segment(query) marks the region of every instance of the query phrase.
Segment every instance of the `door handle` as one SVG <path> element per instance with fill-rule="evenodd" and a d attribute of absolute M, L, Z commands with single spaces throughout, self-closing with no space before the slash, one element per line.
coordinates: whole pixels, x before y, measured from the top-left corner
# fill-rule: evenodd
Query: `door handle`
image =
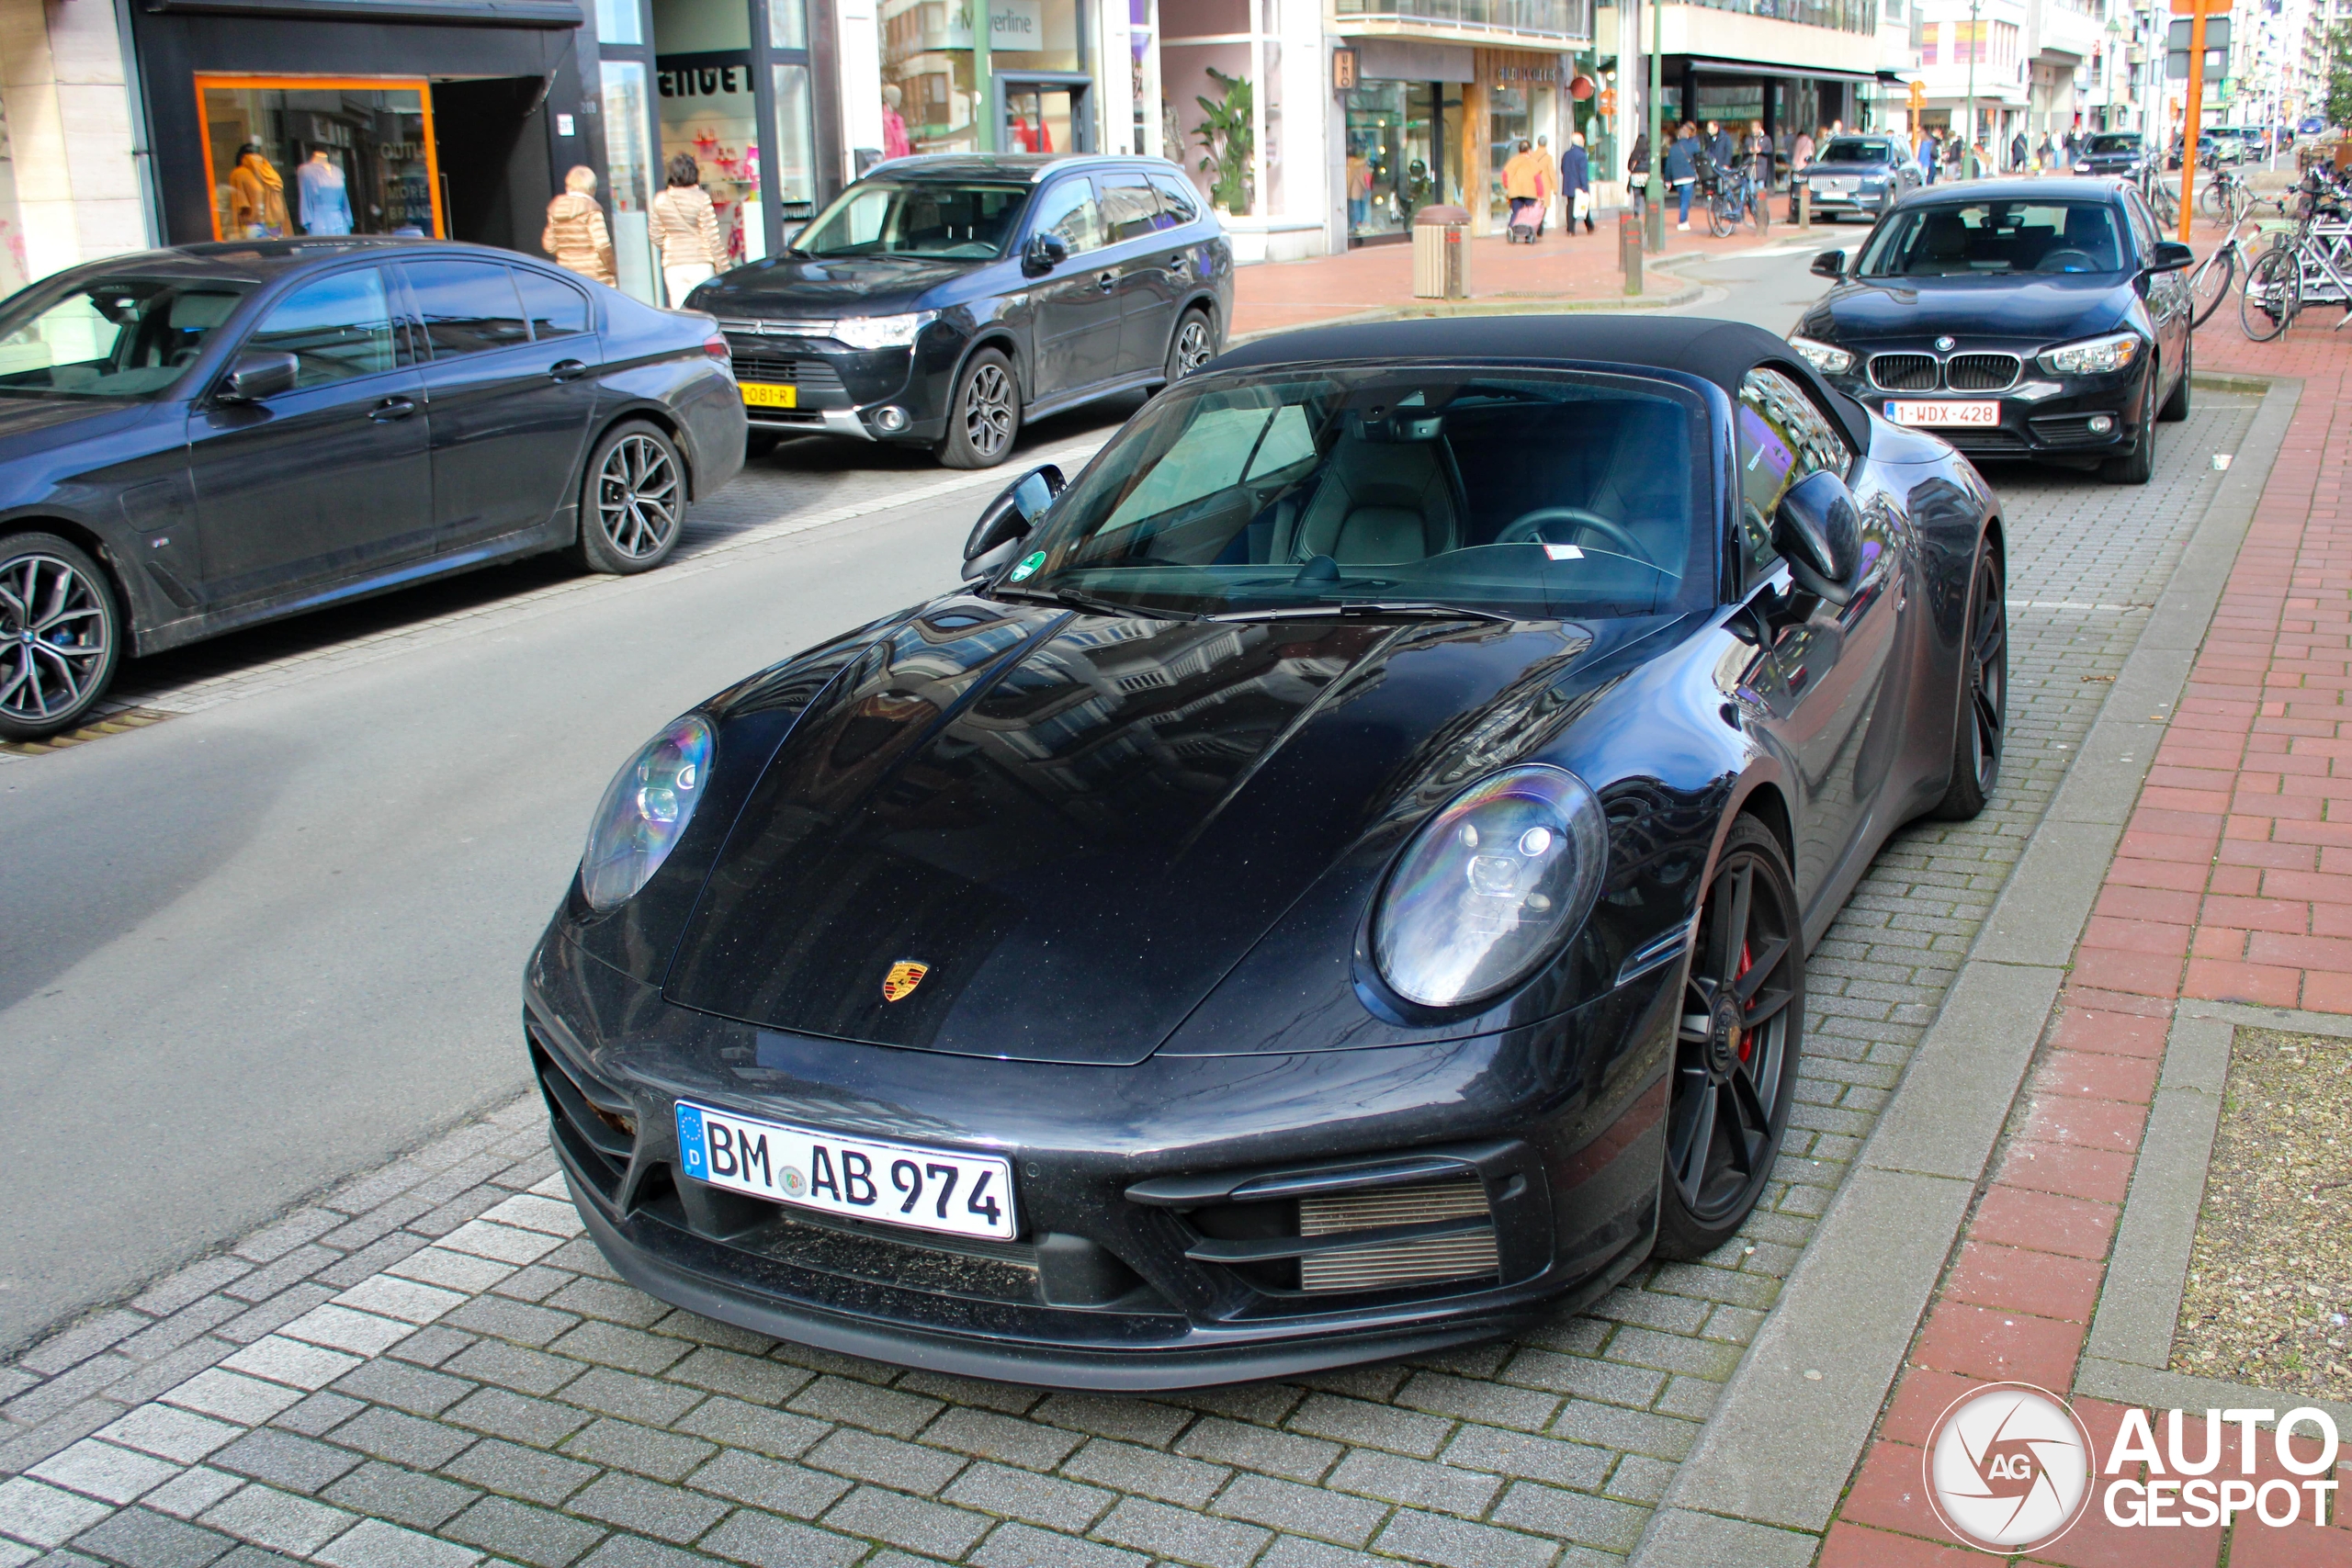
<path fill-rule="evenodd" d="M 1098 275 L 1096 281 L 1100 289 L 1104 292 L 1110 292 L 1115 286 L 1116 276 L 1114 272 L 1106 271 Z"/>
<path fill-rule="evenodd" d="M 590 368 L 586 363 L 577 359 L 564 359 L 551 367 L 548 373 L 551 378 L 560 382 L 576 379 L 587 374 Z"/>
<path fill-rule="evenodd" d="M 389 397 L 384 399 L 371 411 L 369 417 L 373 422 L 383 423 L 407 418 L 416 411 L 416 404 L 410 399 L 403 397 Z"/>

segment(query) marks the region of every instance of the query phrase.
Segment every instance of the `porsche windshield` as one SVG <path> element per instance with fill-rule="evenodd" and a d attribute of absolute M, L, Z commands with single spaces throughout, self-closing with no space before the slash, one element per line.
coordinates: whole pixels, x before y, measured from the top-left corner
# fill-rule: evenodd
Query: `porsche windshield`
<path fill-rule="evenodd" d="M 1409 614 L 1442 606 L 1510 617 L 1655 614 L 1690 608 L 1713 586 L 1715 503 L 1706 467 L 1707 413 L 1699 395 L 1668 382 L 1599 374 L 1419 367 L 1414 368 L 1272 372 L 1185 382 L 1148 406 L 1057 501 L 1023 557 L 1000 581 L 1006 594 L 1094 599 L 1148 613 L 1238 615 L 1351 605 Z"/>
<path fill-rule="evenodd" d="M 804 230 L 793 248 L 804 254 L 821 258 L 899 254 L 974 260 L 993 258 L 1001 253 L 1032 191 L 1027 185 L 953 183 L 934 180 L 893 181 L 886 178 L 865 181 L 850 188 Z"/>

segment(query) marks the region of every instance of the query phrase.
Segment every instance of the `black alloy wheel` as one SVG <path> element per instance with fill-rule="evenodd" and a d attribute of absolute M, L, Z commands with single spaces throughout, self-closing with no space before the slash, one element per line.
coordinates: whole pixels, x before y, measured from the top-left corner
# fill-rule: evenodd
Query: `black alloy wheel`
<path fill-rule="evenodd" d="M 1665 1258 L 1695 1258 L 1713 1251 L 1737 1232 L 1770 1178 L 1793 1096 L 1804 1021 L 1804 941 L 1788 860 L 1777 839 L 1752 816 L 1734 821 L 1706 894 L 1684 989 L 1677 1043 L 1657 1251 Z"/>
<path fill-rule="evenodd" d="M 970 357 L 958 379 L 951 403 L 946 434 L 935 452 L 939 462 L 949 468 L 976 469 L 997 466 L 1011 455 L 1022 421 L 1021 400 L 1012 366 L 1001 351 L 984 347 Z"/>
<path fill-rule="evenodd" d="M 1214 336 L 1207 314 L 1196 310 L 1186 311 L 1180 321 L 1172 340 L 1165 369 L 1166 382 L 1172 384 L 1200 370 L 1216 354 Z"/>
<path fill-rule="evenodd" d="M 38 739 L 73 728 L 103 695 L 116 669 L 119 649 L 119 614 L 112 590 L 100 569 L 85 551 L 62 537 L 31 532 L 0 539 L 0 739 Z"/>
<path fill-rule="evenodd" d="M 2126 455 L 2103 460 L 2098 468 L 2101 478 L 2113 484 L 2145 485 L 2152 478 L 2155 457 L 2155 430 L 2158 389 L 2160 386 L 2160 362 L 2151 358 L 2139 392 L 2140 409 L 2137 436 L 2132 450 Z"/>
<path fill-rule="evenodd" d="M 684 465 L 671 438 L 651 424 L 630 421 L 609 431 L 592 454 L 583 485 L 577 553 L 583 566 L 605 574 L 626 575 L 650 570 L 669 558 L 681 537 L 686 494 Z"/>
<path fill-rule="evenodd" d="M 1988 540 L 1979 546 L 1979 562 L 1972 590 L 1968 643 L 1962 652 L 1951 779 L 1947 792 L 1931 815 L 1944 820 L 1968 820 L 1980 814 L 1997 784 L 2006 732 L 2007 648 L 2006 600 L 2000 562 Z"/>

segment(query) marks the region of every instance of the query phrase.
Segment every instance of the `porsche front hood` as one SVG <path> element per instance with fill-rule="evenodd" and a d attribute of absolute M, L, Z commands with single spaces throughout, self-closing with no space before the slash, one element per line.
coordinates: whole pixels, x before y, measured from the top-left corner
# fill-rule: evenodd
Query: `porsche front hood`
<path fill-rule="evenodd" d="M 664 990 L 672 1002 L 778 1030 L 958 1054 L 1109 1065 L 1148 1057 L 1315 878 L 1385 812 L 1412 808 L 1453 760 L 1481 751 L 1477 718 L 1505 692 L 1554 682 L 1591 641 L 1578 627 L 1340 621 L 1198 624 L 1099 617 L 963 597 L 939 603 L 880 637 L 802 716 L 748 797 L 682 937 Z"/>

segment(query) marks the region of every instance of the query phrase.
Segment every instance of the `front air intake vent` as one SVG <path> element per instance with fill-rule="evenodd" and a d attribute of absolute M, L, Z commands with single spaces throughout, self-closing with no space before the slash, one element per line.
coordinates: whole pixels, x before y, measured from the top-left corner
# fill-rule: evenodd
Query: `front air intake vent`
<path fill-rule="evenodd" d="M 1945 374 L 1948 388 L 1957 391 L 2000 391 L 2016 383 L 2023 363 L 2017 355 L 1995 353 L 1967 353 L 1954 355 L 1946 362 Z"/>
<path fill-rule="evenodd" d="M 1380 1189 L 1302 1198 L 1299 1201 L 1299 1233 L 1302 1237 L 1329 1237 L 1358 1232 L 1392 1232 L 1398 1227 L 1473 1221 L 1485 1223 L 1443 1234 L 1313 1253 L 1299 1258 L 1300 1288 L 1307 1293 L 1362 1292 L 1496 1274 L 1498 1269 L 1496 1237 L 1483 1185 L 1476 1178 L 1407 1188 Z"/>
<path fill-rule="evenodd" d="M 1939 366 L 1932 355 L 1921 353 L 1890 353 L 1874 355 L 1869 363 L 1870 377 L 1874 386 L 1886 391 L 1930 391 L 1938 389 L 1939 382 Z"/>

